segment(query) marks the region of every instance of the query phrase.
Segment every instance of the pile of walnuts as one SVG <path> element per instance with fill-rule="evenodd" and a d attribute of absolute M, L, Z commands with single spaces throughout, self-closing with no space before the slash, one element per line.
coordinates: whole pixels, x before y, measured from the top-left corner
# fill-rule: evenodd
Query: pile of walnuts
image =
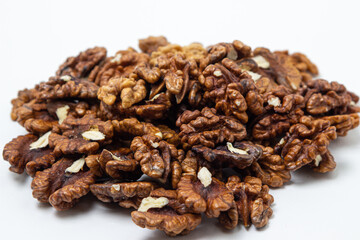
<path fill-rule="evenodd" d="M 280 187 L 290 180 L 292 171 L 307 166 L 320 173 L 332 172 L 336 164 L 328 148 L 331 141 L 359 125 L 359 108 L 356 104 L 359 98 L 339 83 L 314 78 L 318 73 L 317 67 L 303 54 L 284 51 L 272 52 L 265 48 L 253 49 L 237 40 L 230 43 L 218 43 L 205 49 L 199 42 L 184 46 L 169 43 L 165 37 L 150 37 L 139 41 L 140 53 L 132 48 L 119 51 L 113 56 L 107 57 L 106 49 L 101 47 L 91 48 L 74 57 L 69 57 L 57 70 L 56 75 L 32 88 L 19 91 L 17 98 L 12 100 L 11 118 L 23 126 L 29 133 L 14 139 L 5 146 L 3 156 L 11 165 L 10 170 L 19 174 L 25 172 L 33 178 L 31 186 L 34 197 L 41 202 L 50 203 L 56 210 L 65 210 L 74 206 L 82 197 L 90 192 L 103 202 L 116 202 L 122 207 L 136 209 L 131 214 L 134 224 L 151 229 L 159 229 L 171 236 L 188 233 L 200 224 L 202 217 L 217 218 L 221 225 L 228 229 L 233 229 L 239 224 L 260 228 L 266 225 L 272 214 L 273 197 L 269 193 L 269 187 L 274 188 Z"/>

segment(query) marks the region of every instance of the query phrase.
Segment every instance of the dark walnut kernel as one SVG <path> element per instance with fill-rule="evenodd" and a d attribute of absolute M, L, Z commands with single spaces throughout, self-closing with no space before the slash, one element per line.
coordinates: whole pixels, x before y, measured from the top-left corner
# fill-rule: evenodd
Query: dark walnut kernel
<path fill-rule="evenodd" d="M 97 160 L 102 170 L 109 176 L 114 179 L 123 179 L 136 180 L 140 178 L 142 174 L 139 168 L 139 162 L 134 159 L 133 154 L 131 150 L 127 148 L 119 148 L 119 149 L 109 151 L 109 150 L 105 149 L 102 151 Z"/>
<path fill-rule="evenodd" d="M 131 214 L 134 222 L 141 227 L 144 227 L 150 229 L 158 229 L 163 231 L 170 236 L 183 235 L 195 229 L 201 222 L 201 215 L 197 214 L 188 213 L 186 208 L 184 204 L 180 203 L 177 198 L 177 194 L 175 190 L 166 190 L 163 188 L 159 188 L 154 190 L 150 193 L 150 196 L 155 199 L 162 198 L 166 198 L 168 202 L 165 207 L 159 208 L 151 208 L 146 211 L 135 211 Z"/>
<path fill-rule="evenodd" d="M 159 128 L 162 134 L 162 136 L 163 140 L 167 141 L 167 142 L 176 146 L 180 145 L 181 141 L 179 135 L 172 129 L 165 125 L 158 125 L 157 127 Z"/>
<path fill-rule="evenodd" d="M 183 214 L 179 214 L 170 207 L 163 207 L 165 208 L 155 209 L 157 208 L 150 209 L 146 212 L 135 211 L 131 213 L 132 219 L 135 224 L 143 228 L 153 229 L 151 230 L 158 229 L 164 231 L 167 235 L 171 236 L 182 235 L 186 234 L 195 229 L 201 222 L 201 215 L 197 214 L 187 213 Z"/>
<path fill-rule="evenodd" d="M 299 94 L 293 94 L 291 90 L 283 86 L 279 86 L 264 94 L 264 98 L 266 105 L 265 109 L 268 111 L 272 110 L 277 113 L 288 113 L 298 108 L 303 108 L 304 100 L 304 98 Z"/>
<path fill-rule="evenodd" d="M 336 131 L 338 136 L 346 136 L 349 130 L 351 130 L 359 126 L 359 116 L 356 112 L 352 114 L 338 115 L 328 116 L 320 118 L 321 119 L 329 121 L 331 125 L 336 127 Z"/>
<path fill-rule="evenodd" d="M 85 79 L 79 78 L 75 78 L 67 75 L 60 77 L 54 77 L 50 78 L 48 82 L 44 82 L 39 84 L 38 90 L 39 92 L 38 97 L 41 99 L 54 99 L 73 98 L 88 99 L 92 99 L 97 98 L 97 92 L 99 87 L 92 82 Z"/>
<path fill-rule="evenodd" d="M 235 167 L 239 169 L 243 169 L 249 166 L 257 161 L 262 154 L 262 149 L 259 147 L 249 142 L 235 142 L 232 144 L 228 142 L 226 145 L 222 145 L 218 146 L 214 149 L 209 148 L 201 145 L 196 145 L 192 147 L 192 151 L 201 156 L 201 157 L 217 166 L 222 167 Z"/>
<path fill-rule="evenodd" d="M 195 213 L 205 213 L 207 217 L 211 218 L 215 218 L 219 217 L 220 213 L 228 211 L 232 207 L 234 203 L 234 199 L 233 195 L 225 186 L 223 182 L 215 178 L 211 178 L 211 184 L 206 187 L 200 180 L 188 175 L 183 176 L 178 184 L 177 192 L 180 202 L 185 204 L 189 211 Z"/>
<path fill-rule="evenodd" d="M 150 54 L 155 51 L 160 47 L 168 45 L 169 43 L 165 37 L 163 36 L 156 37 L 152 36 L 147 37 L 149 38 L 141 39 L 139 41 L 139 48 L 145 53 Z"/>
<path fill-rule="evenodd" d="M 298 124 L 292 126 L 287 134 L 283 139 L 285 143 L 281 150 L 281 156 L 284 160 L 287 169 L 292 170 L 296 170 L 308 164 L 313 163 L 315 168 L 321 167 L 324 165 L 329 165 L 328 161 L 332 161 L 332 157 L 327 156 L 326 155 L 323 162 L 322 156 L 328 152 L 328 148 L 330 141 L 336 139 L 337 135 L 335 126 L 331 126 L 330 121 L 319 119 L 314 119 L 307 116 L 303 116 Z M 333 170 L 335 166 L 332 162 L 332 167 L 327 170 Z"/>
<path fill-rule="evenodd" d="M 255 56 L 259 55 L 263 57 L 268 61 L 270 65 L 268 69 L 263 70 L 267 77 L 274 79 L 276 83 L 277 83 L 295 91 L 299 89 L 302 79 L 301 75 L 297 68 L 293 65 L 291 57 L 281 52 L 277 52 L 273 53 L 268 50 L 269 49 L 263 48 L 257 48 L 253 51 Z"/>
<path fill-rule="evenodd" d="M 11 114 L 11 118 L 13 121 L 17 121 L 18 116 L 17 111 L 17 109 L 21 107 L 25 104 L 36 98 L 36 96 L 38 93 L 38 91 L 34 88 L 32 89 L 26 89 L 18 91 L 17 98 L 15 98 L 11 100 L 12 107 Z"/>
<path fill-rule="evenodd" d="M 267 140 L 276 138 L 284 135 L 292 125 L 298 123 L 300 118 L 305 114 L 301 109 L 297 109 L 287 114 L 271 113 L 272 112 L 259 116 L 253 120 L 252 133 L 252 137 L 257 140 Z"/>
<path fill-rule="evenodd" d="M 191 146 L 201 144 L 201 145 L 213 148 L 216 144 L 221 143 L 226 141 L 229 142 L 240 141 L 246 137 L 246 130 L 243 124 L 236 119 L 228 116 L 217 115 L 215 109 L 205 107 L 207 108 L 203 108 L 201 112 L 199 110 L 191 111 L 186 111 L 177 119 L 176 124 L 180 129 L 179 135 L 181 138 L 182 143 L 187 144 Z"/>
<path fill-rule="evenodd" d="M 149 196 L 150 192 L 156 187 L 156 184 L 151 182 L 108 182 L 104 183 L 99 183 L 91 185 L 90 188 L 92 194 L 96 196 L 100 201 L 108 203 L 113 202 L 119 203 L 120 206 L 127 208 L 132 207 L 136 209 L 138 208 L 140 204 L 142 199 Z"/>
<path fill-rule="evenodd" d="M 31 176 L 34 176 L 36 172 L 49 168 L 51 164 L 55 162 L 55 157 L 53 153 L 53 150 L 45 146 L 41 148 L 32 148 L 31 144 L 37 141 L 38 137 L 32 134 L 28 134 L 23 136 L 19 136 L 15 138 L 10 142 L 5 145 L 3 152 L 3 158 L 11 164 L 10 171 L 21 174 L 26 168 L 26 172 Z"/>
<path fill-rule="evenodd" d="M 120 77 L 129 78 L 133 74 L 136 67 L 143 64 L 147 64 L 149 60 L 149 56 L 146 54 L 136 52 L 134 49 L 130 48 L 128 50 L 122 51 L 118 51 L 113 57 L 109 57 L 105 60 L 103 64 L 93 69 L 88 78 L 89 81 L 93 81 L 96 85 L 103 86 L 108 84 L 109 80 L 114 77 Z"/>
<path fill-rule="evenodd" d="M 93 68 L 98 65 L 106 58 L 106 54 L 107 52 L 105 48 L 101 47 L 96 47 L 88 49 L 85 51 L 80 53 L 78 56 L 74 57 L 69 57 L 59 68 L 56 73 L 56 76 L 59 76 L 70 75 L 76 78 L 82 78 L 87 77 Z"/>
<path fill-rule="evenodd" d="M 158 139 L 162 139 L 162 134 L 159 128 L 155 127 L 153 124 L 145 122 L 141 122 L 135 118 L 128 118 L 120 121 L 116 120 L 113 120 L 112 123 L 115 132 L 122 134 L 128 134 L 134 136 L 153 135 L 157 137 Z"/>
<path fill-rule="evenodd" d="M 152 135 L 145 135 L 141 137 L 135 137 L 132 142 L 130 148 L 134 153 L 134 157 L 140 164 L 142 172 L 151 177 L 159 180 L 164 183 L 166 182 L 171 170 L 171 162 L 177 160 L 181 160 L 184 156 L 183 150 L 178 150 L 174 145 L 170 144 L 165 141 L 159 141 L 157 137 Z"/>
<path fill-rule="evenodd" d="M 64 121 L 59 127 L 59 132 L 53 132 L 49 137 L 49 143 L 50 147 L 54 148 L 54 153 L 58 155 L 65 154 L 88 154 L 93 153 L 97 151 L 101 145 L 111 142 L 113 135 L 113 127 L 110 121 L 105 122 L 100 120 L 96 118 L 93 115 L 89 114 L 81 118 L 75 118 L 71 116 L 67 117 Z"/>
<path fill-rule="evenodd" d="M 349 114 L 350 113 L 359 112 L 359 108 L 354 105 L 358 101 L 358 97 L 354 94 L 348 91 L 343 85 L 336 82 L 329 82 L 323 79 L 311 80 L 306 82 L 306 86 L 299 92 L 304 96 L 306 107 L 306 111 L 312 115 L 326 114 L 327 115 Z"/>
<path fill-rule="evenodd" d="M 82 170 L 76 173 L 71 173 L 66 171 L 74 162 L 72 159 L 64 158 L 55 163 L 51 168 L 37 172 L 31 184 L 33 191 L 33 197 L 37 199 L 41 202 L 49 202 L 56 210 L 66 210 L 74 206 L 79 199 L 90 191 L 90 185 L 95 182 L 95 176 L 89 171 L 84 171 Z"/>
<path fill-rule="evenodd" d="M 263 185 L 260 179 L 253 177 L 249 176 L 245 178 L 243 183 L 238 176 L 231 176 L 226 183 L 226 187 L 233 193 L 238 214 L 240 220 L 245 227 L 250 227 L 251 223 L 257 228 L 264 227 L 267 223 L 273 212 L 270 207 L 274 200 L 272 196 L 268 193 L 269 189 L 268 185 Z"/>
<path fill-rule="evenodd" d="M 244 170 L 244 175 L 250 176 L 254 176 L 260 179 L 262 183 L 274 188 L 280 187 L 282 186 L 291 179 L 290 171 L 286 167 L 284 161 L 281 156 L 275 153 L 273 148 L 260 145 L 258 145 L 262 150 L 262 154 L 260 158 L 249 167 Z"/>

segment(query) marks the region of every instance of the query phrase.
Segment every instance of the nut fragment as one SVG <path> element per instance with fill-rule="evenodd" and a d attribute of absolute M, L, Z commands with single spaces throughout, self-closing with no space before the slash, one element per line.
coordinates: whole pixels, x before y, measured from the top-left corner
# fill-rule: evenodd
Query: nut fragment
<path fill-rule="evenodd" d="M 248 155 L 247 151 L 241 150 L 243 149 L 234 148 L 232 144 L 233 143 L 227 142 L 227 146 L 228 150 L 232 153 L 239 154 L 246 154 Z"/>
<path fill-rule="evenodd" d="M 81 134 L 85 140 L 95 140 L 95 141 L 99 140 L 103 140 L 105 139 L 105 135 L 96 128 L 94 128 L 94 129 L 86 131 Z"/>
<path fill-rule="evenodd" d="M 161 208 L 165 206 L 169 203 L 169 201 L 168 199 L 164 197 L 157 198 L 149 197 L 148 197 L 143 199 L 138 209 L 139 212 L 146 212 L 151 208 Z"/>
<path fill-rule="evenodd" d="M 51 133 L 51 131 L 48 132 L 43 135 L 36 141 L 30 144 L 30 150 L 36 149 L 43 148 L 47 146 L 48 146 L 49 142 L 49 137 Z"/>
<path fill-rule="evenodd" d="M 73 173 L 77 173 L 81 170 L 83 169 L 85 162 L 85 158 L 81 158 L 77 160 L 71 165 L 71 166 L 65 169 L 65 172 Z"/>
<path fill-rule="evenodd" d="M 207 187 L 211 184 L 212 180 L 212 176 L 210 172 L 206 167 L 202 167 L 199 171 L 197 175 L 197 176 L 200 181 L 204 186 L 205 187 Z"/>
<path fill-rule="evenodd" d="M 61 107 L 56 110 L 56 114 L 59 120 L 59 124 L 60 124 L 66 119 L 68 112 L 70 108 L 68 105 L 64 105 L 66 106 Z"/>

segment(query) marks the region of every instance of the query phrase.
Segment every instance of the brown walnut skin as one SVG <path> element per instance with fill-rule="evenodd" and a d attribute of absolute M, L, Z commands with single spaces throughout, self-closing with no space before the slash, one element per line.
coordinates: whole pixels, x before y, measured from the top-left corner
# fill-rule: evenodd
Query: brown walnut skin
<path fill-rule="evenodd" d="M 280 155 L 276 154 L 273 148 L 260 145 L 258 145 L 262 150 L 262 154 L 260 158 L 249 167 L 244 170 L 241 174 L 247 176 L 254 176 L 260 179 L 262 183 L 274 188 L 280 187 L 282 186 L 291 179 L 290 171 L 286 167 L 284 161 Z"/>
<path fill-rule="evenodd" d="M 95 153 L 99 148 L 103 144 L 110 143 L 113 136 L 113 127 L 110 121 L 105 122 L 100 120 L 96 118 L 93 115 L 89 114 L 81 118 L 75 118 L 69 115 L 59 127 L 59 132 L 50 134 L 49 139 L 49 145 L 54 148 L 54 152 L 56 155 L 69 154 L 82 154 L 86 153 L 88 154 Z M 87 140 L 81 135 L 82 133 L 92 129 L 95 128 L 106 137 L 102 140 L 93 141 Z"/>
<path fill-rule="evenodd" d="M 88 49 L 85 51 L 80 53 L 78 56 L 74 57 L 69 57 L 59 68 L 56 73 L 57 77 L 58 76 L 70 75 L 77 78 L 83 78 L 88 76 L 88 75 L 94 67 L 101 63 L 106 57 L 107 52 L 105 48 L 101 47 L 96 47 Z"/>
<path fill-rule="evenodd" d="M 219 217 L 220 213 L 228 211 L 233 205 L 234 198 L 231 192 L 226 188 L 224 183 L 219 180 L 213 177 L 210 185 L 206 187 L 197 179 L 188 175 L 183 176 L 178 184 L 177 192 L 178 196 L 180 202 L 185 204 L 185 205 L 191 212 L 196 213 L 205 213 L 207 217 L 211 218 L 215 218 Z"/>
<path fill-rule="evenodd" d="M 50 168 L 51 164 L 55 162 L 55 157 L 53 153 L 53 150 L 47 147 L 43 148 L 34 149 L 30 150 L 30 144 L 36 141 L 38 138 L 36 135 L 28 134 L 23 136 L 19 136 L 15 138 L 10 142 L 5 145 L 3 152 L 3 158 L 11 164 L 10 171 L 20 174 L 26 169 L 27 175 L 34 176 L 36 172 L 45 169 Z"/>
<path fill-rule="evenodd" d="M 163 183 L 165 183 L 171 171 L 171 162 L 182 159 L 184 155 L 183 150 L 178 150 L 174 145 L 170 144 L 165 141 L 159 141 L 155 136 L 149 135 L 145 135 L 141 137 L 135 137 L 132 142 L 130 148 L 134 153 L 134 157 L 140 164 L 142 172 L 151 177 L 157 179 Z"/>
<path fill-rule="evenodd" d="M 41 202 L 48 202 L 57 210 L 66 210 L 74 206 L 79 199 L 90 191 L 90 185 L 95 182 L 95 176 L 89 171 L 81 171 L 77 173 L 66 173 L 65 170 L 73 164 L 73 160 L 64 158 L 55 163 L 52 167 L 43 171 L 37 172 L 32 182 L 31 186 L 33 190 L 33 197 L 37 199 Z"/>
<path fill-rule="evenodd" d="M 150 193 L 150 196 L 155 198 L 164 197 L 168 199 L 169 203 L 165 207 L 161 208 L 151 208 L 145 212 L 134 211 L 131 215 L 134 223 L 141 227 L 151 229 L 158 229 L 163 231 L 170 236 L 183 235 L 195 229 L 201 222 L 201 215 L 187 212 L 186 206 L 178 201 L 177 194 L 175 190 L 166 190 L 163 188 L 159 188 L 154 190 Z"/>
<path fill-rule="evenodd" d="M 337 139 L 336 128 L 333 126 L 331 126 L 329 121 L 320 119 L 314 119 L 310 117 L 305 116 L 301 118 L 299 123 L 292 126 L 287 134 L 284 138 L 285 143 L 281 151 L 281 155 L 286 165 L 287 169 L 294 171 L 308 164 L 313 162 L 318 155 L 322 156 L 328 152 L 328 147 L 331 140 Z M 331 161 L 331 158 L 326 158 L 326 159 Z"/>
<path fill-rule="evenodd" d="M 92 194 L 96 196 L 100 201 L 108 203 L 109 202 L 117 202 L 120 206 L 125 207 L 132 207 L 136 209 L 138 208 L 140 204 L 142 199 L 149 196 L 150 192 L 157 186 L 155 183 L 149 182 L 123 182 L 119 183 L 115 182 L 107 182 L 105 183 L 99 183 L 91 185 L 90 188 Z M 123 203 L 128 203 L 130 202 L 134 203 L 130 205 Z M 119 191 L 115 186 L 119 186 Z"/>
<path fill-rule="evenodd" d="M 331 125 L 336 127 L 336 131 L 338 136 L 346 136 L 348 132 L 349 131 L 359 126 L 359 115 L 356 113 L 352 113 L 354 114 L 336 115 L 323 117 L 320 119 L 329 120 Z"/>
<path fill-rule="evenodd" d="M 227 180 L 226 186 L 234 195 L 236 205 L 239 216 L 239 219 L 245 227 L 250 227 L 251 223 L 257 228 L 264 227 L 267 223 L 273 212 L 270 207 L 274 200 L 272 196 L 268 193 L 269 189 L 268 185 L 263 185 L 260 179 L 253 177 L 247 176 L 242 183 L 240 178 L 236 176 L 232 176 Z"/>
<path fill-rule="evenodd" d="M 141 39 L 139 41 L 139 48 L 145 53 L 150 54 L 158 49 L 159 47 L 168 45 L 169 43 L 165 37 L 163 36 L 156 37 L 152 36 L 147 37 L 149 38 Z"/>
<path fill-rule="evenodd" d="M 196 153 L 206 160 L 216 165 L 224 167 L 235 167 L 239 169 L 243 169 L 250 166 L 252 164 L 257 161 L 257 160 L 262 154 L 262 149 L 259 147 L 248 142 L 235 142 L 233 145 L 234 148 L 240 149 L 244 151 L 246 150 L 247 154 L 242 154 L 234 153 L 229 151 L 226 145 L 222 145 L 218 146 L 214 149 L 213 149 L 199 145 L 192 146 L 192 151 Z"/>
<path fill-rule="evenodd" d="M 298 91 L 304 96 L 306 107 L 306 111 L 312 115 L 318 115 L 323 114 L 330 115 L 347 114 L 357 112 L 359 112 L 359 108 L 354 105 L 358 101 L 358 97 L 354 94 L 348 91 L 343 85 L 336 82 L 329 82 L 322 79 L 313 80 L 307 81 L 305 87 Z"/>
<path fill-rule="evenodd" d="M 186 111 L 177 119 L 176 124 L 180 129 L 179 135 L 183 143 L 186 143 L 191 146 L 201 144 L 201 145 L 213 148 L 217 144 L 225 141 L 229 142 L 240 141 L 246 137 L 246 130 L 243 124 L 234 118 L 220 115 L 217 115 L 215 109 L 206 107 L 201 110 L 203 111 L 196 110 L 192 112 L 190 111 Z"/>

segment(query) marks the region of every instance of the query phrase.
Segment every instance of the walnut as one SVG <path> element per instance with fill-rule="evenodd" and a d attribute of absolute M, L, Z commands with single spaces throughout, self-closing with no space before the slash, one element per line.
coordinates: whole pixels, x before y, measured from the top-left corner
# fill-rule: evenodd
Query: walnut
<path fill-rule="evenodd" d="M 286 167 L 284 161 L 281 156 L 275 153 L 273 148 L 260 145 L 258 145 L 262 150 L 262 154 L 260 158 L 249 167 L 245 169 L 245 175 L 255 176 L 261 180 L 263 184 L 265 184 L 271 187 L 280 187 L 282 186 L 291 179 L 290 171 Z"/>
<path fill-rule="evenodd" d="M 70 77 L 69 81 L 64 81 L 62 77 L 54 77 L 50 78 L 48 82 L 43 82 L 39 84 L 38 90 L 39 92 L 38 97 L 41 99 L 56 99 L 71 98 L 90 99 L 98 98 L 97 97 L 98 86 L 91 82 L 87 80 L 78 78 Z"/>
<path fill-rule="evenodd" d="M 296 109 L 297 108 L 302 108 L 304 104 L 304 98 L 299 94 L 293 94 L 290 89 L 287 88 L 283 86 L 279 86 L 264 94 L 264 99 L 267 104 L 268 105 L 264 108 L 268 111 L 274 110 L 277 113 L 288 113 Z"/>
<path fill-rule="evenodd" d="M 236 119 L 228 116 L 216 115 L 216 109 L 206 107 L 201 110 L 203 111 L 196 110 L 192 112 L 190 111 L 185 111 L 177 120 L 176 124 L 180 129 L 181 132 L 179 134 L 183 143 L 186 143 L 192 146 L 199 144 L 209 147 L 213 148 L 217 144 L 225 141 L 230 142 L 239 141 L 246 137 L 246 130 L 244 126 Z"/>
<path fill-rule="evenodd" d="M 305 82 L 312 79 L 314 75 L 315 76 L 319 74 L 318 69 L 316 65 L 310 61 L 306 55 L 297 52 L 290 55 L 292 63 L 298 70 L 300 73 L 302 77 L 302 81 Z M 283 51 L 284 54 L 289 55 L 287 51 Z"/>
<path fill-rule="evenodd" d="M 186 207 L 177 200 L 177 196 L 176 191 L 172 190 L 166 190 L 162 188 L 158 188 L 150 193 L 150 197 L 147 199 L 143 199 L 143 204 L 145 200 L 150 201 L 155 203 L 160 201 L 163 205 L 149 205 L 145 211 L 140 211 L 140 207 L 138 210 L 131 213 L 132 218 L 135 223 L 139 226 L 144 228 L 145 227 L 149 229 L 158 229 L 164 231 L 167 235 L 174 236 L 179 234 L 183 235 L 195 229 L 201 222 L 201 215 L 186 212 Z"/>
<path fill-rule="evenodd" d="M 115 182 L 107 182 L 105 183 L 100 183 L 91 185 L 90 188 L 91 192 L 102 202 L 117 202 L 121 207 L 125 207 L 127 208 L 132 207 L 136 209 L 138 208 L 140 204 L 142 199 L 148 197 L 150 193 L 156 186 L 156 184 L 151 182 L 123 182 L 119 183 Z"/>
<path fill-rule="evenodd" d="M 264 48 L 257 48 L 253 51 L 255 56 L 261 56 L 267 60 L 270 64 L 270 67 L 268 69 L 264 69 L 263 71 L 265 75 L 271 78 L 274 76 L 274 79 L 277 83 L 295 91 L 299 89 L 302 78 L 301 74 L 298 70 L 294 65 L 291 57 L 286 54 L 279 52 L 272 53 L 268 49 Z"/>
<path fill-rule="evenodd" d="M 220 213 L 227 211 L 233 206 L 234 202 L 234 198 L 231 192 L 226 188 L 224 183 L 217 179 L 213 177 L 210 185 L 205 186 L 200 179 L 187 175 L 183 176 L 178 184 L 177 192 L 178 196 L 180 202 L 185 204 L 185 205 L 191 212 L 196 213 L 205 213 L 207 217 L 211 218 L 215 218 L 219 217 Z"/>
<path fill-rule="evenodd" d="M 158 125 L 159 130 L 161 131 L 163 140 L 167 141 L 167 142 L 176 146 L 180 145 L 181 141 L 179 135 L 172 129 L 165 125 Z"/>
<path fill-rule="evenodd" d="M 139 162 L 134 159 L 133 154 L 131 150 L 127 148 L 121 148 L 110 151 L 106 149 L 102 150 L 101 154 L 99 155 L 97 160 L 102 170 L 109 176 L 114 179 L 123 179 L 136 180 L 140 178 L 142 174 L 139 168 Z"/>
<path fill-rule="evenodd" d="M 169 43 L 165 37 L 163 36 L 156 37 L 152 36 L 147 37 L 149 38 L 139 40 L 139 48 L 145 53 L 150 54 L 155 51 L 160 47 L 168 45 Z"/>
<path fill-rule="evenodd" d="M 130 147 L 134 154 L 135 159 L 140 163 L 142 172 L 151 177 L 158 179 L 164 183 L 167 179 L 170 173 L 171 167 L 171 162 L 175 160 L 180 160 L 184 154 L 182 150 L 177 150 L 175 146 L 164 141 L 159 141 L 155 136 L 151 135 L 145 135 L 141 137 L 135 137 L 132 142 Z"/>
<path fill-rule="evenodd" d="M 43 144 L 39 147 L 31 147 L 32 144 L 36 143 L 39 138 L 36 135 L 28 134 L 23 136 L 19 136 L 15 138 L 10 142 L 5 145 L 3 152 L 3 158 L 11 164 L 10 171 L 21 174 L 26 169 L 27 175 L 34 176 L 36 172 L 45 169 L 49 168 L 55 161 L 55 157 L 52 149 L 48 148 L 47 145 Z"/>
<path fill-rule="evenodd" d="M 307 116 L 302 116 L 299 123 L 292 126 L 284 139 L 285 144 L 283 146 L 281 152 L 281 156 L 284 160 L 287 169 L 292 170 L 296 170 L 307 164 L 314 162 L 317 157 L 318 159 L 328 151 L 328 146 L 331 140 L 335 140 L 337 136 L 335 127 L 331 125 L 329 121 L 321 119 L 314 119 Z M 320 160 L 318 160 L 316 165 L 318 165 Z M 329 157 L 325 159 L 331 160 Z"/>
<path fill-rule="evenodd" d="M 129 118 L 130 117 L 138 117 L 144 119 L 150 120 L 155 119 L 161 119 L 165 117 L 171 107 L 171 103 L 169 97 L 165 93 L 161 93 L 149 100 L 145 100 L 145 104 L 131 106 L 130 108 L 126 108 L 122 107 L 120 103 L 116 103 L 110 107 L 105 104 L 101 104 L 102 112 L 105 118 L 109 118 L 114 119 L 118 118 L 119 120 L 125 117 Z"/>
<path fill-rule="evenodd" d="M 99 90 L 98 94 L 98 98 L 102 101 L 108 105 L 113 105 L 116 100 L 119 94 L 121 101 L 121 106 L 124 108 L 128 108 L 132 106 L 132 105 L 141 101 L 146 97 L 146 92 L 145 83 L 142 79 L 137 81 L 132 78 L 128 78 L 116 77 L 110 79 L 107 85 L 102 86 Z"/>
<path fill-rule="evenodd" d="M 231 176 L 226 183 L 226 187 L 234 194 L 235 202 L 240 221 L 244 224 L 245 227 L 249 227 L 252 223 L 256 228 L 264 227 L 267 223 L 273 212 L 270 207 L 273 202 L 273 197 L 268 193 L 269 189 L 267 185 L 263 185 L 260 179 L 253 177 L 247 176 L 242 183 L 240 178 L 236 176 Z"/>
<path fill-rule="evenodd" d="M 159 80 L 161 76 L 161 72 L 159 68 L 155 67 L 151 68 L 150 66 L 146 64 L 141 64 L 143 65 L 138 65 L 135 70 L 135 72 L 138 76 L 140 78 L 145 80 L 146 82 L 151 83 L 155 83 Z"/>
<path fill-rule="evenodd" d="M 336 82 L 329 82 L 322 79 L 316 80 L 310 80 L 306 82 L 306 86 L 301 92 L 304 96 L 306 107 L 306 111 L 313 115 L 324 114 L 332 114 L 330 115 L 345 114 L 352 113 L 352 104 L 353 99 L 357 99 L 357 96 L 347 91 L 343 85 Z"/>
<path fill-rule="evenodd" d="M 136 67 L 143 64 L 147 64 L 149 61 L 149 56 L 144 53 L 138 53 L 133 49 L 129 48 L 128 50 L 123 51 L 119 51 L 112 57 L 107 58 L 103 64 L 92 71 L 89 76 L 89 80 L 95 82 L 97 85 L 102 86 L 108 84 L 109 80 L 114 77 L 120 78 L 121 77 L 128 78 L 133 74 Z"/>
<path fill-rule="evenodd" d="M 321 119 L 325 120 L 330 121 L 331 126 L 335 126 L 336 127 L 336 131 L 338 136 L 346 136 L 348 131 L 353 129 L 359 126 L 359 116 L 356 112 L 352 114 L 338 115 L 328 116 L 320 118 Z"/>
<path fill-rule="evenodd" d="M 63 158 L 52 165 L 52 167 L 45 170 L 37 172 L 32 182 L 31 186 L 33 190 L 33 196 L 41 202 L 49 202 L 55 209 L 60 210 L 65 210 L 70 208 L 74 206 L 77 201 L 83 196 L 87 194 L 90 190 L 90 185 L 95 182 L 95 178 L 93 174 L 89 171 L 80 171 L 76 173 L 67 173 L 66 170 L 68 168 L 73 164 L 73 160 L 67 158 Z"/>
<path fill-rule="evenodd" d="M 120 133 L 125 134 L 129 134 L 135 136 L 151 135 L 155 136 L 159 139 L 163 139 L 163 135 L 160 129 L 156 127 L 152 124 L 151 123 L 141 122 L 135 118 L 128 118 L 120 121 L 114 120 L 112 122 L 113 128 L 114 126 L 114 131 Z"/>
<path fill-rule="evenodd" d="M 101 47 L 95 47 L 93 48 L 88 49 L 85 51 L 80 53 L 78 56 L 74 57 L 69 57 L 59 68 L 56 73 L 56 76 L 60 76 L 71 75 L 72 77 L 79 78 L 83 78 L 88 76 L 88 75 L 94 67 L 100 64 L 106 57 L 107 52 L 105 48 Z"/>
<path fill-rule="evenodd" d="M 113 127 L 110 121 L 104 122 L 95 118 L 93 115 L 89 114 L 81 118 L 75 118 L 71 116 L 67 117 L 64 121 L 59 127 L 59 132 L 53 133 L 49 136 L 49 145 L 54 148 L 55 154 L 59 155 L 64 154 L 89 153 L 93 153 L 98 150 L 99 146 L 102 144 L 110 143 L 113 135 Z"/>
<path fill-rule="evenodd" d="M 252 133 L 252 137 L 257 140 L 264 140 L 273 139 L 277 137 L 283 136 L 290 127 L 291 125 L 296 124 L 299 120 L 305 113 L 300 109 L 296 109 L 287 114 L 271 113 L 271 112 L 260 116 L 253 121 Z"/>
<path fill-rule="evenodd" d="M 213 149 L 200 145 L 196 145 L 192 147 L 192 151 L 198 154 L 203 158 L 208 161 L 220 167 L 235 167 L 239 169 L 243 169 L 247 167 L 256 162 L 258 158 L 263 154 L 261 148 L 248 142 L 236 142 L 233 144 L 228 141 L 226 145 L 220 145 Z"/>

